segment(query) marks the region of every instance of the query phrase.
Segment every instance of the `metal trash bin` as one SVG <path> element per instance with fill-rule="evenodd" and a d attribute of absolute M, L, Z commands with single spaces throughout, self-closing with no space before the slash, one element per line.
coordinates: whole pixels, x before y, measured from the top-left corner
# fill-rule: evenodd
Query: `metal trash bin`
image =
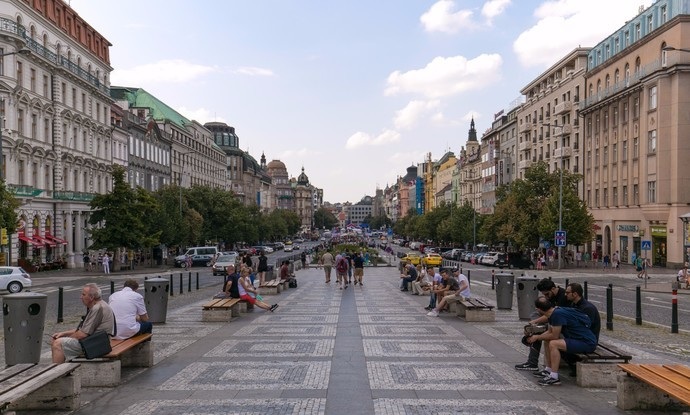
<path fill-rule="evenodd" d="M 515 280 L 514 274 L 508 273 L 500 273 L 495 275 L 496 279 L 496 287 L 495 285 L 497 309 L 512 309 L 514 284 Z"/>
<path fill-rule="evenodd" d="M 21 363 L 39 363 L 40 359 L 43 333 L 45 324 L 45 315 L 47 304 L 47 295 L 39 293 L 26 292 L 6 295 L 3 299 L 3 313 L 5 360 L 6 365 L 13 365 Z"/>
<path fill-rule="evenodd" d="M 535 302 L 539 295 L 539 291 L 537 290 L 537 286 L 539 279 L 535 277 L 523 277 L 518 278 L 517 289 L 518 315 L 521 320 L 525 319 L 530 320 L 535 310 Z"/>
<path fill-rule="evenodd" d="M 151 278 L 145 280 L 145 303 L 150 322 L 155 323 L 166 323 L 168 298 L 170 294 L 170 284 L 169 280 L 162 278 Z"/>

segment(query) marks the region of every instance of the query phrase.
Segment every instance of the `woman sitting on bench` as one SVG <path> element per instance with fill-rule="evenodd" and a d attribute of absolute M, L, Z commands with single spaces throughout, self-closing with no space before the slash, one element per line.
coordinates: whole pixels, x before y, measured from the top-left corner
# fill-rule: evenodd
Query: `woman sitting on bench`
<path fill-rule="evenodd" d="M 249 267 L 243 266 L 240 272 L 240 276 L 238 288 L 240 299 L 243 300 L 252 305 L 256 305 L 263 309 L 273 312 L 278 306 L 278 304 L 270 305 L 256 298 L 257 296 L 257 291 L 250 281 L 249 277 L 250 271 Z"/>

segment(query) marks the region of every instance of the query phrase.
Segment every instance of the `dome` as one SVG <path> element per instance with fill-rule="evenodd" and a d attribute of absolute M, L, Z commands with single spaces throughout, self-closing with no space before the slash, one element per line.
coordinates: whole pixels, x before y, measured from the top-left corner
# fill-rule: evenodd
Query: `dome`
<path fill-rule="evenodd" d="M 305 185 L 305 186 L 309 184 L 309 180 L 307 175 L 306 175 L 304 171 L 304 167 L 302 167 L 302 171 L 300 175 L 298 176 L 297 183 L 300 185 Z"/>
<path fill-rule="evenodd" d="M 278 169 L 287 170 L 286 165 L 282 162 L 279 160 L 272 160 L 272 161 L 268 163 L 267 168 L 270 169 Z"/>

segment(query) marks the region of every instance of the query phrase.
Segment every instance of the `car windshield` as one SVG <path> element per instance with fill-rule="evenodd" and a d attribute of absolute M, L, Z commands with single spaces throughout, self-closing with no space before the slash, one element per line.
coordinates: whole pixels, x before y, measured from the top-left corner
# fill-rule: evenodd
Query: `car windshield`
<path fill-rule="evenodd" d="M 220 256 L 217 261 L 218 262 L 234 262 L 236 258 L 234 257 L 236 256 L 225 255 L 227 256 Z"/>

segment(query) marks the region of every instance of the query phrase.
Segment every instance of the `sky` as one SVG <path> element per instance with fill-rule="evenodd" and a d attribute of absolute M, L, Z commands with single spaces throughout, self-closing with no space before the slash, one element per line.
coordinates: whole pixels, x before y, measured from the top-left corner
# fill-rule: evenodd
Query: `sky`
<path fill-rule="evenodd" d="M 641 5 L 648 6 L 652 0 L 437 0 L 118 0 L 70 0 L 71 7 L 110 42 L 111 85 L 143 88 L 189 119 L 202 123 L 218 121 L 235 127 L 242 148 L 258 161 L 263 153 L 269 162 L 277 158 L 286 164 L 290 177 L 298 177 L 303 167 L 312 185 L 324 189 L 324 202 L 356 202 L 406 175 L 406 168 L 421 162 L 429 151 L 435 161 L 451 150 L 457 155 L 467 139 L 470 121 L 474 117 L 479 138 L 491 125 L 495 113 L 512 107 L 521 97 L 519 90 L 578 46 L 593 47 L 637 14 Z"/>

